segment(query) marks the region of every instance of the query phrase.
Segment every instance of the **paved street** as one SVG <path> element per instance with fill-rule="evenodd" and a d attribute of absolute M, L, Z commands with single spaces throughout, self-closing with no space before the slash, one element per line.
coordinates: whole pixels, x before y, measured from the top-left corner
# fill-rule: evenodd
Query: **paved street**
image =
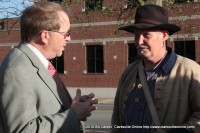
<path fill-rule="evenodd" d="M 111 119 L 113 106 L 113 103 L 99 103 L 97 106 L 97 110 L 93 112 L 92 111 L 92 116 L 88 118 L 88 119 L 85 123 L 86 132 L 87 131 L 88 131 L 95 132 L 93 131 L 104 133 L 108 133 L 110 131 L 111 125 L 110 127 L 111 123 Z"/>

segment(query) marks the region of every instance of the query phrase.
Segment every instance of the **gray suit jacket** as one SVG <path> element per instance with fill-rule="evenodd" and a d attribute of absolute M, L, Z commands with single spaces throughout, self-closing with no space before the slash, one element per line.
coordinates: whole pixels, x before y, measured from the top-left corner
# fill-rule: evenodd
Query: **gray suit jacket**
<path fill-rule="evenodd" d="M 2 129 L 6 133 L 16 133 L 20 132 L 27 133 L 59 133 L 80 133 L 80 125 L 76 115 L 75 110 L 70 108 L 66 105 L 62 96 L 56 87 L 56 84 L 46 68 L 38 58 L 28 47 L 21 43 L 18 47 L 13 49 L 6 57 L 1 65 L 0 72 L 0 121 Z M 70 101 L 72 100 L 66 88 L 66 92 L 68 96 Z"/>

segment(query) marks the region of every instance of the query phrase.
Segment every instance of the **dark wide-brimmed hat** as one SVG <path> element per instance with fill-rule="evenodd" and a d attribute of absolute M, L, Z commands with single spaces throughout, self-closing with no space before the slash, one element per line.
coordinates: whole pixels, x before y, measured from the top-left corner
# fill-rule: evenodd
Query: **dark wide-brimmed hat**
<path fill-rule="evenodd" d="M 143 30 L 166 30 L 170 33 L 168 34 L 171 35 L 176 32 L 181 30 L 182 29 L 178 26 L 177 25 L 168 23 L 168 11 L 164 8 L 160 6 L 151 4 L 150 4 L 139 7 L 136 11 L 135 17 L 135 21 L 134 24 L 129 25 L 124 27 L 120 27 L 119 30 L 124 30 L 128 32 L 134 33 L 135 28 L 136 29 Z"/>

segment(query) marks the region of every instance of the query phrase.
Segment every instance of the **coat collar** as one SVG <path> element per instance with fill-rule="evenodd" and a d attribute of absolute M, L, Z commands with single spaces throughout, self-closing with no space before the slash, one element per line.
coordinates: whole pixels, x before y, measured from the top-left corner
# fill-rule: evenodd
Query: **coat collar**
<path fill-rule="evenodd" d="M 164 65 L 162 69 L 163 69 L 166 75 L 168 75 L 171 71 L 175 64 L 177 59 L 177 55 L 176 54 L 172 49 L 168 47 L 167 50 L 169 55 L 169 59 L 167 60 L 165 65 Z"/>

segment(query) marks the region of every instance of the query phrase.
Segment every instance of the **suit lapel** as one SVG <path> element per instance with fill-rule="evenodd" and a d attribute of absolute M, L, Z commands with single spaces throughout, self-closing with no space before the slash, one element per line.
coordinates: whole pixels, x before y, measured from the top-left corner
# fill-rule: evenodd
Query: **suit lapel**
<path fill-rule="evenodd" d="M 37 68 L 38 70 L 37 75 L 38 73 L 38 75 L 41 79 L 47 86 L 51 91 L 57 99 L 61 105 L 64 109 L 67 109 L 68 107 L 63 100 L 63 98 L 60 93 L 57 89 L 56 83 L 55 82 L 51 76 L 48 71 L 44 66 L 40 60 L 38 58 L 28 47 L 23 44 L 21 44 L 18 46 L 18 50 L 19 49 L 29 58 L 33 65 L 33 67 Z"/>

